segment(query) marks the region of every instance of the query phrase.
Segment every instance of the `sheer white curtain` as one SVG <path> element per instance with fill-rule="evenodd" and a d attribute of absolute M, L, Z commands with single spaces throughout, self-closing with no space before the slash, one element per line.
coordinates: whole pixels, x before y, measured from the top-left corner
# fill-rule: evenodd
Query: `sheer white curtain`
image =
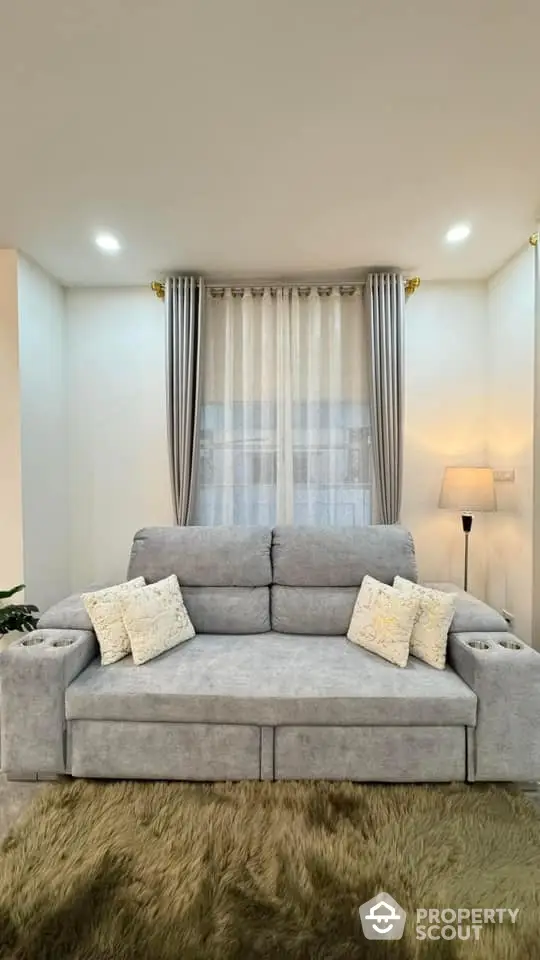
<path fill-rule="evenodd" d="M 259 290 L 208 292 L 203 352 L 202 408 L 197 522 L 201 524 L 256 524 L 273 525 L 277 523 L 362 525 L 370 522 L 372 509 L 367 336 L 360 289 L 270 288 Z"/>
<path fill-rule="evenodd" d="M 369 372 L 367 346 L 367 330 L 364 321 L 362 292 L 357 288 L 350 293 L 341 293 L 338 287 L 322 295 L 313 287 L 306 296 L 293 289 L 291 293 L 291 355 L 294 479 L 294 508 L 290 523 L 313 525 L 363 525 L 371 522 L 371 470 L 369 416 Z"/>

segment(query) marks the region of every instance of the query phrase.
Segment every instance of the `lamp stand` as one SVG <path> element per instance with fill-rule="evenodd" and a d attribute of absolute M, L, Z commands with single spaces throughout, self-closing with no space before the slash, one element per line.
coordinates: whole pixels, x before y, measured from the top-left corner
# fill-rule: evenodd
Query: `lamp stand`
<path fill-rule="evenodd" d="M 468 591 L 468 571 L 469 549 L 469 536 L 472 527 L 473 515 L 470 513 L 463 513 L 461 518 L 465 541 L 464 550 L 464 590 Z"/>

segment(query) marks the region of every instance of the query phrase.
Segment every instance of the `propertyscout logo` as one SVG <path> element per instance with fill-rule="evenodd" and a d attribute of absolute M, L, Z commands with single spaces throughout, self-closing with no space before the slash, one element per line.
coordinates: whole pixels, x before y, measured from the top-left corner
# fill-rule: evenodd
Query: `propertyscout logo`
<path fill-rule="evenodd" d="M 490 924 L 509 922 L 515 924 L 520 909 L 500 908 L 445 908 L 441 910 L 432 908 L 420 908 L 415 911 L 415 935 L 417 940 L 479 940 L 483 927 Z M 394 940 L 401 939 L 404 933 L 407 913 L 388 893 L 381 892 L 372 899 L 361 906 L 359 912 L 364 936 L 370 940 Z"/>
<path fill-rule="evenodd" d="M 389 894 L 381 892 L 371 900 L 363 904 L 359 909 L 363 932 L 365 937 L 370 940 L 377 940 L 381 939 L 392 940 L 401 939 L 404 932 L 406 917 L 406 913 Z"/>

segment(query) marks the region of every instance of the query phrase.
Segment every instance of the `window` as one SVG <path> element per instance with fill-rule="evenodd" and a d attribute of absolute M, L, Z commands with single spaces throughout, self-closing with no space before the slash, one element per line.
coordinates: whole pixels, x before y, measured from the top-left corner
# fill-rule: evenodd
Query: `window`
<path fill-rule="evenodd" d="M 361 295 L 357 288 L 350 291 L 288 288 L 273 290 L 237 292 L 228 289 L 220 297 L 208 289 L 197 519 L 200 524 L 365 524 L 371 522 L 372 493 L 367 351 Z"/>

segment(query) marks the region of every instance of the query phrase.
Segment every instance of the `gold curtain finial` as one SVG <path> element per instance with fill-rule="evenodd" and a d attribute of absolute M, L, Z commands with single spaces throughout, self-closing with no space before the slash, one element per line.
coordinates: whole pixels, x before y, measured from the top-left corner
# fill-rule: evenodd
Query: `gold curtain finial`
<path fill-rule="evenodd" d="M 165 283 L 158 281 L 153 281 L 151 284 L 151 288 L 155 294 L 158 299 L 163 300 L 165 297 Z"/>
<path fill-rule="evenodd" d="M 529 238 L 529 244 L 532 246 L 536 246 L 538 245 L 539 237 L 539 233 L 537 232 L 532 234 Z"/>
<path fill-rule="evenodd" d="M 417 276 L 406 279 L 405 284 L 405 295 L 409 296 L 413 295 L 418 289 L 421 283 L 420 277 Z"/>

